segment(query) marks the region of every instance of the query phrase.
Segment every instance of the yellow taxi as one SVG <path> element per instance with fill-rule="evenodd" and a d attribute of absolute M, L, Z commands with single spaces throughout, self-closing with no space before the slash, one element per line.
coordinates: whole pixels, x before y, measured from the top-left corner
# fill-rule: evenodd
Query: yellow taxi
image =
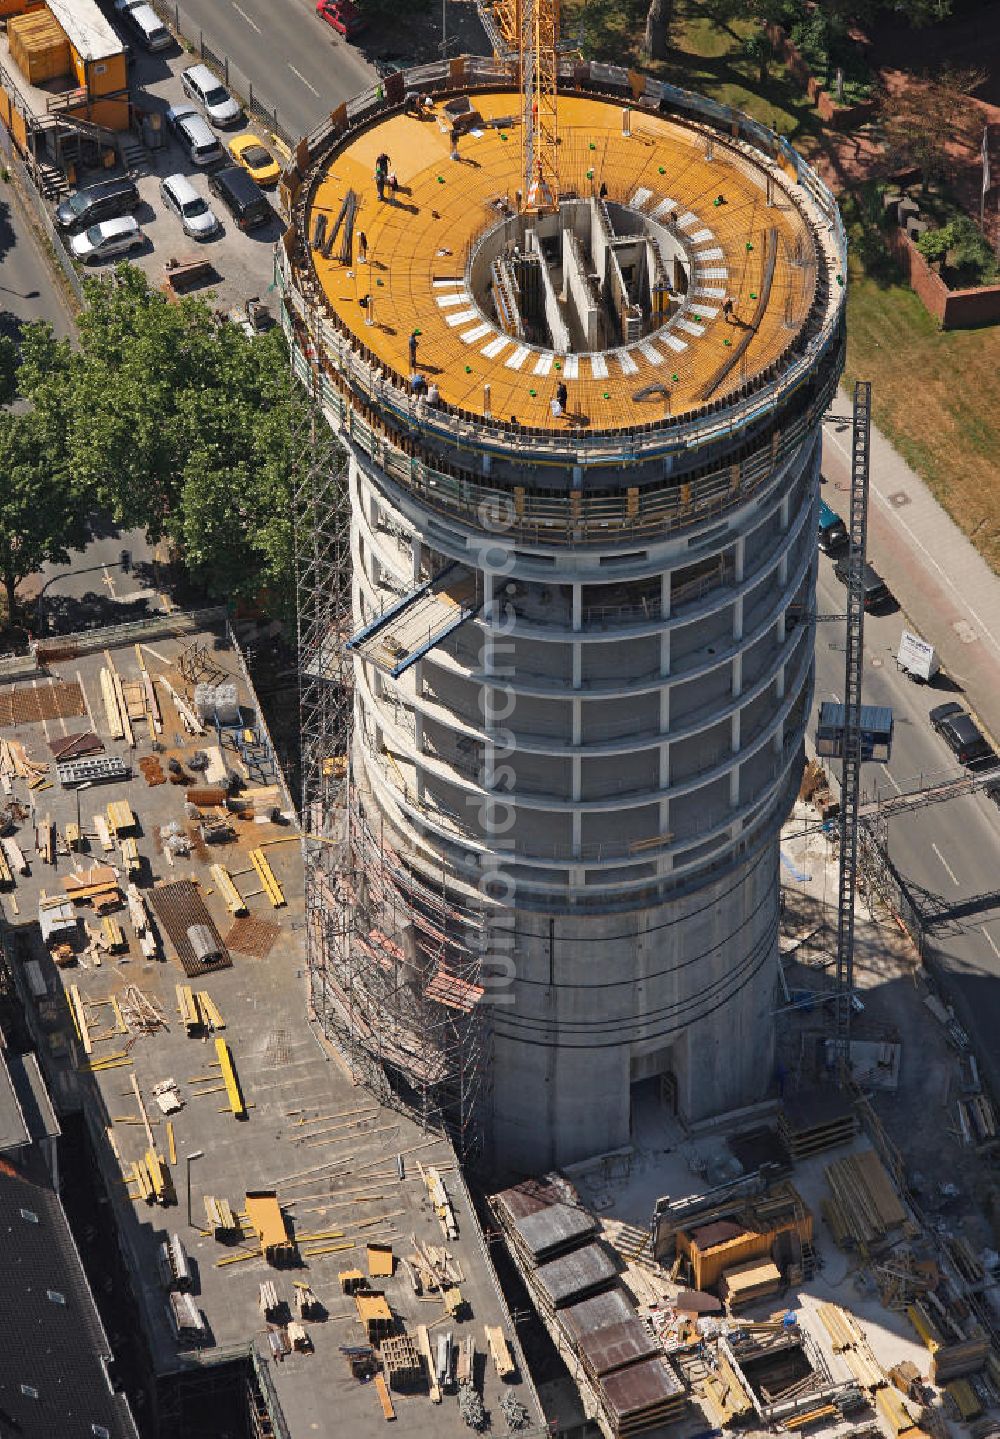
<path fill-rule="evenodd" d="M 277 184 L 281 171 L 281 167 L 273 155 L 255 134 L 245 134 L 231 141 L 228 147 L 234 160 L 248 172 L 258 185 L 266 187 Z"/>

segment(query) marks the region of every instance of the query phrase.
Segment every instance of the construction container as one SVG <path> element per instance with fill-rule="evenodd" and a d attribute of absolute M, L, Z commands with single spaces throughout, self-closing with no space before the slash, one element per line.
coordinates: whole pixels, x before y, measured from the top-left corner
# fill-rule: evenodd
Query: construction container
<path fill-rule="evenodd" d="M 49 11 L 45 9 L 12 18 L 7 25 L 11 58 L 31 85 L 35 85 L 69 76 L 73 72 L 69 40 L 61 27 Z"/>

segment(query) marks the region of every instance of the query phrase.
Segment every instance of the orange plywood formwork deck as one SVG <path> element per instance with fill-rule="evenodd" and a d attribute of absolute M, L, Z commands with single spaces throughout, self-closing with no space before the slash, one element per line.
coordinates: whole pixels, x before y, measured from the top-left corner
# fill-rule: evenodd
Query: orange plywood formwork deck
<path fill-rule="evenodd" d="M 690 258 L 690 283 L 685 303 L 662 327 L 611 350 L 565 355 L 504 335 L 495 319 L 470 293 L 466 261 L 480 236 L 501 222 L 504 206 L 516 206 L 520 157 L 519 130 L 502 119 L 517 114 L 519 97 L 511 91 L 472 96 L 484 125 L 461 138 L 455 160 L 442 105 L 429 122 L 399 112 L 370 127 L 330 155 L 306 212 L 310 246 L 321 215 L 332 229 L 350 190 L 358 197 L 352 263 L 341 263 L 341 234 L 327 256 L 311 248 L 318 279 L 335 314 L 394 376 L 409 376 L 409 335 L 418 330 L 417 368 L 440 389 L 441 402 L 480 415 L 485 413 L 484 385 L 490 385 L 489 414 L 533 427 L 627 429 L 693 410 L 725 396 L 777 362 L 805 323 L 817 289 L 814 239 L 779 167 L 768 169 L 762 156 L 665 115 L 633 109 L 623 134 L 623 106 L 594 96 L 563 94 L 559 102 L 561 198 L 589 199 L 606 186 L 606 199 L 670 230 Z M 376 157 L 387 153 L 400 189 L 380 202 L 374 180 Z M 566 416 L 552 416 L 550 400 L 560 379 L 570 389 Z M 357 233 L 367 238 L 368 264 L 358 263 Z"/>

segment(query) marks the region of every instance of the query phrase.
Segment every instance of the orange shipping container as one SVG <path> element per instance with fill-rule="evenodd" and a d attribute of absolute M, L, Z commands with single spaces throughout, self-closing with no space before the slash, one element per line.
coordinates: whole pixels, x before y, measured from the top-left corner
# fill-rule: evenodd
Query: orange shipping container
<path fill-rule="evenodd" d="M 11 57 L 29 83 L 33 85 L 67 76 L 71 73 L 72 67 L 69 42 L 60 25 L 47 10 L 33 12 L 11 19 L 7 26 Z"/>

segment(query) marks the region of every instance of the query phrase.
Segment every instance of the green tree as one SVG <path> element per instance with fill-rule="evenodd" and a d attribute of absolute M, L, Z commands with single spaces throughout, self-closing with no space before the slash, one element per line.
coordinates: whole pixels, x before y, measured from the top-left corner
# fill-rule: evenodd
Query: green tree
<path fill-rule="evenodd" d="M 72 482 L 125 527 L 144 527 L 152 540 L 168 539 L 194 578 L 219 598 L 249 598 L 266 589 L 274 605 L 288 610 L 292 601 L 291 489 L 293 428 L 305 405 L 291 379 L 286 346 L 279 329 L 252 338 L 216 316 L 205 302 L 191 297 L 173 305 L 151 289 L 139 269 L 121 265 L 112 279 L 86 281 L 87 306 L 80 320 L 78 350 L 72 351 L 41 331 L 29 337 L 21 384 Z"/>
<path fill-rule="evenodd" d="M 3 583 L 8 623 L 13 621 L 16 611 L 16 594 L 19 584 L 48 562 L 67 562 L 70 549 L 84 544 L 88 537 L 89 497 L 77 486 L 67 487 L 66 475 L 50 451 L 51 432 L 44 416 L 30 409 L 17 412 L 0 409 L 0 473 L 5 478 L 0 486 L 0 531 L 5 539 L 0 554 L 0 575 Z"/>

